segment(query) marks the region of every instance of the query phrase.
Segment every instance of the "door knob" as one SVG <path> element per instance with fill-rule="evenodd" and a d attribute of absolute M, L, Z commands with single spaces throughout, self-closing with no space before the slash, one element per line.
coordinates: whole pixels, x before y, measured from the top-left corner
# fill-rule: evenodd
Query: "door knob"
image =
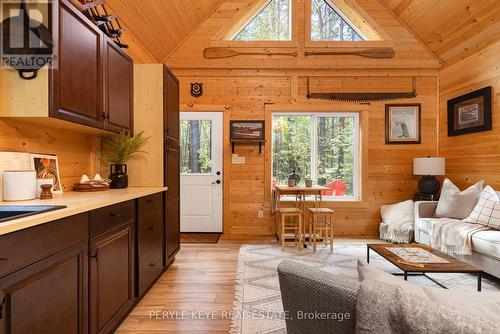
<path fill-rule="evenodd" d="M 217 180 L 217 181 L 211 183 L 214 184 L 221 184 L 221 180 Z"/>

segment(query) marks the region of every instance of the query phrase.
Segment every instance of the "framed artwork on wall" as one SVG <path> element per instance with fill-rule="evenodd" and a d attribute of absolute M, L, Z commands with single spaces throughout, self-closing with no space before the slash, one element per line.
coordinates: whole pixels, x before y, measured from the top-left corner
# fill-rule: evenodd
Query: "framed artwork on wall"
<path fill-rule="evenodd" d="M 255 120 L 234 120 L 230 122 L 230 140 L 265 140 L 265 121 L 261 120 L 254 121 Z"/>
<path fill-rule="evenodd" d="M 389 104 L 385 106 L 385 120 L 386 144 L 421 144 L 421 104 Z"/>
<path fill-rule="evenodd" d="M 31 154 L 31 168 L 35 170 L 37 179 L 52 179 L 54 185 L 52 189 L 52 193 L 57 194 L 63 194 L 62 185 L 60 180 L 60 176 L 57 156 L 53 155 Z"/>
<path fill-rule="evenodd" d="M 452 99 L 448 101 L 448 136 L 454 136 L 478 132 L 492 130 L 492 115 L 491 104 L 492 86 L 486 87 L 458 97 Z"/>

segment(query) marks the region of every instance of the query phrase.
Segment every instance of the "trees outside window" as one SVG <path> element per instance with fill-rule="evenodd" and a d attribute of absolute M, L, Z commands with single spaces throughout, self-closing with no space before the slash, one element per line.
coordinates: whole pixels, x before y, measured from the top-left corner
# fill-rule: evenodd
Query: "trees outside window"
<path fill-rule="evenodd" d="M 272 145 L 272 172 L 273 182 L 280 184 L 286 184 L 290 173 L 294 171 L 301 177 L 300 185 L 304 184 L 305 179 L 310 178 L 318 184 L 335 189 L 329 194 L 339 197 L 350 197 L 355 198 L 359 195 L 357 178 L 359 170 L 359 117 L 357 113 L 303 114 L 289 114 L 277 113 L 273 115 Z"/>
<path fill-rule="evenodd" d="M 247 41 L 264 41 L 268 40 L 275 41 L 287 41 L 291 40 L 291 29 L 290 25 L 291 17 L 290 4 L 291 0 L 270 0 L 256 16 L 252 18 L 248 24 L 234 37 L 234 40 Z"/>
<path fill-rule="evenodd" d="M 360 34 L 336 11 L 330 2 L 330 0 L 311 0 L 311 39 L 314 41 L 362 41 L 364 40 Z"/>
<path fill-rule="evenodd" d="M 180 131 L 181 163 L 181 173 L 188 173 L 192 174 L 201 173 L 211 173 L 211 159 L 212 151 L 211 153 L 212 124 L 210 120 L 184 120 L 180 122 L 181 127 Z"/>

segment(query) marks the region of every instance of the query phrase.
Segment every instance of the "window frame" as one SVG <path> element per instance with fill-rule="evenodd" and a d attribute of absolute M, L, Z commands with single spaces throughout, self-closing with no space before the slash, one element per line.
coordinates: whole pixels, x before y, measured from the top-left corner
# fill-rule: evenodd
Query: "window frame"
<path fill-rule="evenodd" d="M 318 122 L 318 118 L 323 117 L 354 117 L 353 131 L 354 135 L 353 142 L 353 195 L 349 196 L 322 196 L 323 201 L 340 202 L 356 202 L 361 201 L 362 186 L 361 175 L 362 162 L 361 159 L 361 121 L 360 112 L 354 111 L 329 111 L 310 112 L 280 111 L 271 113 L 271 138 L 273 135 L 273 120 L 274 116 L 312 116 L 311 156 L 311 179 L 317 183 L 317 164 L 318 158 L 317 154 Z M 274 141 L 271 139 L 271 181 L 273 178 L 273 167 L 274 149 L 273 145 Z M 284 197 L 283 200 L 296 200 L 293 198 L 288 198 Z"/>

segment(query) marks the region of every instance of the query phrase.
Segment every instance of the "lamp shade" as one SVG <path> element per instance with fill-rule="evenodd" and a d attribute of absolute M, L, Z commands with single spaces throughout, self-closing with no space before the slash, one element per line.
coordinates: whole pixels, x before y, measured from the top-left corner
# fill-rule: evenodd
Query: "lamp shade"
<path fill-rule="evenodd" d="M 426 158 L 413 158 L 413 175 L 430 175 L 434 176 L 439 175 L 445 175 L 445 158 L 433 157 L 433 158 L 430 157 Z"/>

